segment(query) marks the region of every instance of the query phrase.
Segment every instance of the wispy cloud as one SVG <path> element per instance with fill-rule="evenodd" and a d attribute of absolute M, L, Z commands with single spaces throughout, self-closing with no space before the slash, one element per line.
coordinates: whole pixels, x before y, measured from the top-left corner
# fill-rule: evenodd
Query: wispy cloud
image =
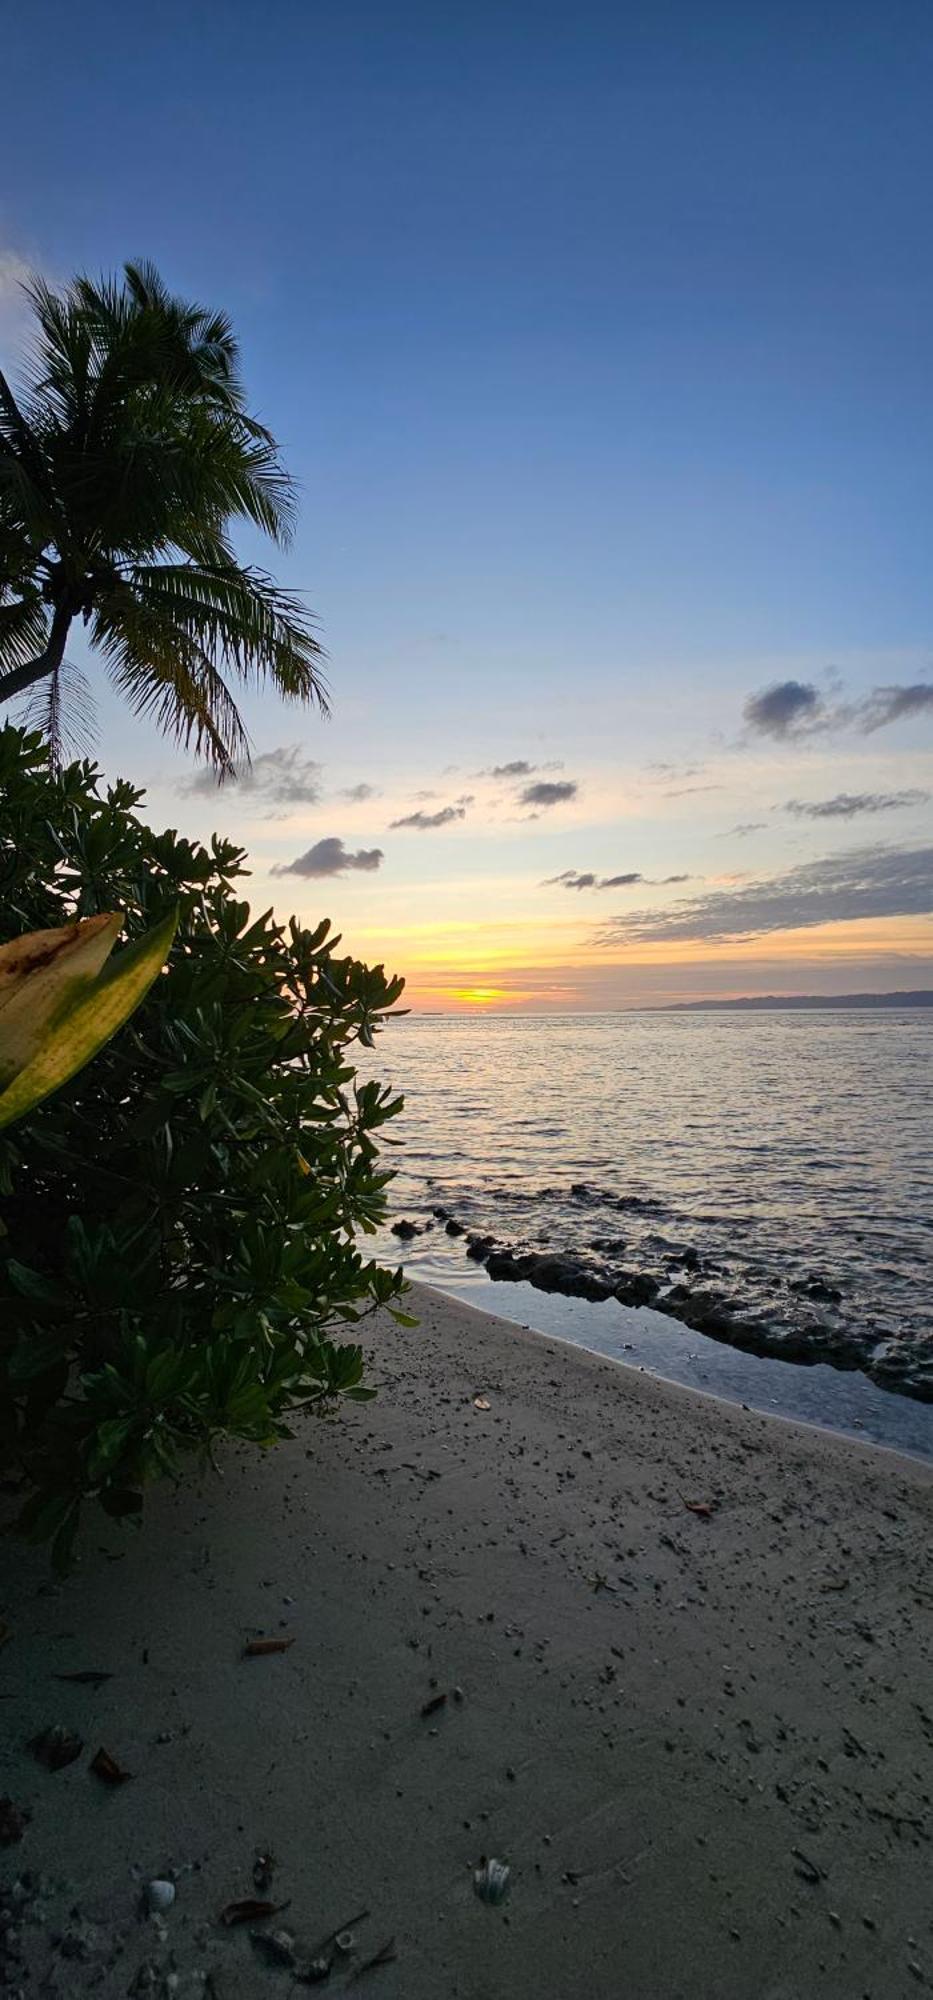
<path fill-rule="evenodd" d="M 840 818 L 849 819 L 862 815 L 873 815 L 927 803 L 931 795 L 928 791 L 914 789 L 891 793 L 841 793 L 826 800 L 810 802 L 793 799 L 786 802 L 782 809 L 797 816 L 815 820 Z"/>
<path fill-rule="evenodd" d="M 748 837 L 765 827 L 766 822 L 743 822 L 735 825 L 724 832 L 719 838 L 727 838 L 731 837 L 744 838 Z"/>
<path fill-rule="evenodd" d="M 420 810 L 398 818 L 390 822 L 391 829 L 411 829 L 419 831 L 426 831 L 436 829 L 464 819 L 466 815 L 466 804 L 444 806 L 431 814 Z"/>
<path fill-rule="evenodd" d="M 933 712 L 933 683 L 916 683 L 905 686 L 890 685 L 877 687 L 860 707 L 860 725 L 864 733 L 871 733 L 906 716 Z"/>
<path fill-rule="evenodd" d="M 260 753 L 241 769 L 235 781 L 236 794 L 245 793 L 268 806 L 287 807 L 318 803 L 321 795 L 321 765 L 307 755 L 300 744 L 291 744 Z M 217 777 L 211 769 L 204 769 L 181 778 L 178 789 L 184 796 L 215 796 L 218 789 Z"/>
<path fill-rule="evenodd" d="M 361 782 L 345 788 L 339 793 L 340 797 L 352 803 L 363 803 L 380 795 L 377 787 L 366 782 Z"/>
<path fill-rule="evenodd" d="M 665 909 L 645 909 L 612 919 L 598 934 L 598 942 L 607 945 L 652 941 L 703 941 L 732 940 L 835 922 L 894 916 L 933 914 L 933 847 L 910 850 L 873 847 L 803 864 L 772 878 L 744 883 L 741 887 L 713 890 Z"/>
<path fill-rule="evenodd" d="M 636 870 L 601 878 L 593 871 L 580 871 L 569 869 L 542 881 L 541 886 L 558 886 L 577 891 L 592 889 L 602 890 L 626 887 L 642 884 L 653 886 L 664 886 L 684 883 L 692 878 L 684 873 L 670 875 L 663 878 L 647 878 Z"/>
<path fill-rule="evenodd" d="M 273 866 L 271 873 L 275 876 L 295 875 L 306 878 L 319 878 L 332 877 L 350 872 L 374 872 L 380 867 L 384 858 L 383 850 L 377 848 L 352 852 L 347 850 L 341 838 L 327 837 L 321 839 L 291 863 Z"/>

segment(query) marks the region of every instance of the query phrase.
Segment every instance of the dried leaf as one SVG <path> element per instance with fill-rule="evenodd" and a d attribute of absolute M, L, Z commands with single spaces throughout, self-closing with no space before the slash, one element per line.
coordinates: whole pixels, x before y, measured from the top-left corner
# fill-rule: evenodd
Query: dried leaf
<path fill-rule="evenodd" d="M 85 1670 L 71 1673 L 58 1673 L 53 1676 L 58 1681 L 81 1685 L 86 1685 L 96 1688 L 104 1684 L 113 1677 L 110 1672 L 91 1670 Z"/>
<path fill-rule="evenodd" d="M 712 1518 L 715 1512 L 715 1505 L 711 1503 L 691 1501 L 683 1497 L 683 1504 L 686 1510 L 701 1518 L 708 1519 Z"/>
<path fill-rule="evenodd" d="M 421 1707 L 421 1717 L 427 1717 L 435 1713 L 447 1703 L 448 1697 L 447 1692 L 441 1692 L 431 1697 Z"/>
<path fill-rule="evenodd" d="M 251 1640 L 244 1646 L 242 1658 L 258 1657 L 280 1653 L 289 1649 L 295 1642 L 294 1637 L 282 1638 L 259 1638 Z"/>
<path fill-rule="evenodd" d="M 89 1769 L 101 1780 L 111 1786 L 118 1786 L 130 1779 L 133 1775 L 121 1766 L 108 1750 L 101 1746 L 91 1761 Z"/>
<path fill-rule="evenodd" d="M 17 1806 L 9 1795 L 0 1796 L 0 1845 L 11 1845 L 21 1840 L 31 1816 L 27 1808 Z"/>
<path fill-rule="evenodd" d="M 63 1725 L 53 1725 L 29 1740 L 27 1746 L 39 1762 L 52 1772 L 65 1768 L 80 1756 L 84 1747 L 83 1738 L 65 1729 Z"/>
<path fill-rule="evenodd" d="M 280 1913 L 289 1907 L 288 1902 L 276 1905 L 266 1900 L 248 1897 L 229 1903 L 220 1914 L 220 1922 L 228 1927 L 251 1921 L 259 1921 Z"/>

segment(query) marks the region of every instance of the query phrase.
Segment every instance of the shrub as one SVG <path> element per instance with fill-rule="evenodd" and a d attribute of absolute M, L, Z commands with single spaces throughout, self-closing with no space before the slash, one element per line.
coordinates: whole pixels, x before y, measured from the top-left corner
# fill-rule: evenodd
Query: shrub
<path fill-rule="evenodd" d="M 243 850 L 215 836 L 208 847 L 148 827 L 135 811 L 143 795 L 122 781 L 103 792 L 97 768 L 83 761 L 53 774 L 40 738 L 8 726 L 0 732 L 0 939 L 119 906 L 131 941 L 178 907 L 178 930 L 169 965 L 133 1018 L 76 1078 L 0 1140 L 0 1453 L 25 1469 L 30 1488 L 20 1523 L 33 1539 L 51 1538 L 57 1561 L 68 1559 L 82 1500 L 94 1495 L 112 1516 L 138 1514 L 146 1481 L 179 1471 L 185 1451 L 209 1452 L 224 1435 L 265 1444 L 287 1434 L 286 1414 L 299 1406 L 331 1411 L 342 1397 L 368 1397 L 359 1342 L 337 1336 L 379 1305 L 395 1306 L 405 1281 L 362 1256 L 355 1239 L 380 1222 L 391 1173 L 379 1167 L 376 1135 L 402 1106 L 381 1084 L 357 1081 L 349 1056 L 356 1041 L 371 1047 L 374 1032 L 402 991 L 402 982 L 338 953 L 326 920 L 313 931 L 252 912 L 235 887 L 246 872 Z"/>

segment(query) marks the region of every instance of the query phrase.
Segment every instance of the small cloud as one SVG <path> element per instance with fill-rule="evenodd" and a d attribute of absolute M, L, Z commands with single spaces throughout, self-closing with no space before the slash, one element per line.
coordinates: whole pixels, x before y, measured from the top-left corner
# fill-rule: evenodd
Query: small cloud
<path fill-rule="evenodd" d="M 347 850 L 341 838 L 327 837 L 320 840 L 291 863 L 273 866 L 271 873 L 275 876 L 295 875 L 305 878 L 325 878 L 352 872 L 374 872 L 381 866 L 384 856 L 382 849 L 360 850 L 354 853 Z"/>
<path fill-rule="evenodd" d="M 764 828 L 766 822 L 745 822 L 734 825 L 718 837 L 723 838 L 728 838 L 732 837 L 745 838 Z"/>
<path fill-rule="evenodd" d="M 837 818 L 846 819 L 901 809 L 926 803 L 932 795 L 927 791 L 914 789 L 893 793 L 869 793 L 855 794 L 841 793 L 827 800 L 812 802 L 788 800 L 782 809 L 797 816 L 816 820 Z"/>
<path fill-rule="evenodd" d="M 753 734 L 784 740 L 806 734 L 823 724 L 826 712 L 823 698 L 813 685 L 790 679 L 773 685 L 747 698 L 743 711 L 746 728 Z"/>
<path fill-rule="evenodd" d="M 645 878 L 640 872 L 632 871 L 601 878 L 594 872 L 569 869 L 546 880 L 540 886 L 559 886 L 578 891 L 594 888 L 599 891 L 632 886 L 643 883 L 658 886 L 685 882 L 693 878 L 686 874 L 677 874 L 662 878 Z"/>
<path fill-rule="evenodd" d="M 455 802 L 457 806 L 465 809 L 471 806 L 475 803 L 475 795 L 471 794 L 463 794 Z"/>
<path fill-rule="evenodd" d="M 425 831 L 442 827 L 465 818 L 467 808 L 462 804 L 445 806 L 432 814 L 418 811 L 394 820 L 390 823 L 392 829 L 410 829 Z"/>
<path fill-rule="evenodd" d="M 544 881 L 541 886 L 561 886 L 568 889 L 579 890 L 589 889 L 595 886 L 597 881 L 596 875 L 592 872 L 580 872 L 572 869 L 568 869 L 557 875 Z"/>
<path fill-rule="evenodd" d="M 491 768 L 488 775 L 497 780 L 521 778 L 530 776 L 538 767 L 523 759 L 517 759 Z"/>
<path fill-rule="evenodd" d="M 667 790 L 661 795 L 666 798 L 677 798 L 693 794 L 723 789 L 721 784 L 709 782 L 708 783 L 690 784 Z"/>
<path fill-rule="evenodd" d="M 292 744 L 261 753 L 239 771 L 235 784 L 237 794 L 246 793 L 269 805 L 288 807 L 318 803 L 321 792 L 321 765 L 306 754 L 301 745 Z M 208 768 L 196 772 L 182 779 L 177 788 L 184 796 L 214 796 L 218 789 L 218 780 L 213 770 Z"/>
<path fill-rule="evenodd" d="M 906 686 L 889 685 L 875 688 L 859 708 L 859 725 L 863 733 L 871 733 L 900 719 L 905 716 L 933 712 L 933 683 L 917 683 Z"/>
<path fill-rule="evenodd" d="M 362 803 L 379 796 L 378 788 L 365 782 L 361 782 L 353 786 L 345 788 L 337 795 L 349 802 L 354 803 Z"/>
<path fill-rule="evenodd" d="M 578 783 L 570 781 L 539 781 L 523 787 L 520 797 L 520 803 L 525 806 L 545 809 L 571 800 L 578 795 Z"/>

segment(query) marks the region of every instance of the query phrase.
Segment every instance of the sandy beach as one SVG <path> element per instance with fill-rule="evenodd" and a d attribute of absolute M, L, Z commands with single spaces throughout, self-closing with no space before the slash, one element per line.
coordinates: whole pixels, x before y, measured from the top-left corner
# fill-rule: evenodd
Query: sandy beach
<path fill-rule="evenodd" d="M 933 1989 L 933 1700 L 930 1470 L 922 1464 L 717 1403 L 418 1289 L 416 1332 L 376 1322 L 366 1334 L 381 1395 L 330 1424 L 300 1423 L 295 1440 L 272 1454 L 228 1453 L 222 1479 L 152 1494 L 139 1536 L 90 1519 L 75 1575 L 52 1582 L 43 1556 L 6 1541 L 3 1555 L 3 1792 L 31 1816 L 21 1841 L 4 1848 L 5 1990 L 44 2000 L 89 1994 L 244 2000 L 284 1993 L 348 1922 L 356 1940 L 320 1988 L 390 2000 L 797 2000 L 891 2000 Z M 268 1899 L 289 1907 L 253 1929 L 288 1933 L 280 1962 L 242 1927 L 217 1921 L 227 1904 L 253 1895 L 256 1855 L 275 1856 Z M 80 1757 L 52 1773 L 24 1745 L 56 1723 L 84 1739 Z M 473 1891 L 482 1856 L 510 1865 L 510 1895 L 494 1908 Z M 177 1894 L 164 1918 L 140 1916 L 141 1885 L 169 1875 Z M 133 1777 L 109 1786 L 88 1769 L 101 1746 Z M 292 1640 L 285 1651 L 243 1657 L 258 1637 Z M 99 1687 L 63 1676 L 109 1674 Z"/>

